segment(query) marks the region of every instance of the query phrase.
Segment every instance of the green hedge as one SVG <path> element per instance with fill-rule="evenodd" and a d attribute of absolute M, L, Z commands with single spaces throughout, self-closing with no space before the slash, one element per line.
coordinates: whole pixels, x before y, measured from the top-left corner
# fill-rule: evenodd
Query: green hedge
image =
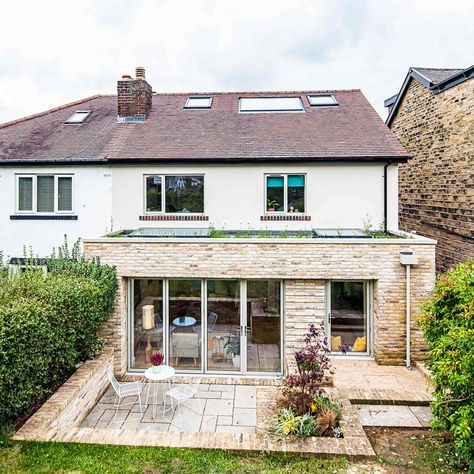
<path fill-rule="evenodd" d="M 433 296 L 424 304 L 424 314 L 420 322 L 431 350 L 428 365 L 432 372 L 435 389 L 435 401 L 432 406 L 435 417 L 432 427 L 442 430 L 447 430 L 453 435 L 456 454 L 463 463 L 470 465 L 470 470 L 474 472 L 474 260 L 471 260 L 442 275 L 438 279 Z"/>
<path fill-rule="evenodd" d="M 97 333 L 98 326 L 114 311 L 117 282 L 115 269 L 95 261 L 86 261 L 77 254 L 77 248 L 70 254 L 65 247 L 48 264 L 48 271 L 45 275 L 34 266 L 34 259 L 30 260 L 27 270 L 13 274 L 0 264 L 0 425 L 13 421 L 31 406 L 46 396 L 56 384 L 60 382 L 72 372 L 78 363 L 97 356 L 103 344 Z"/>

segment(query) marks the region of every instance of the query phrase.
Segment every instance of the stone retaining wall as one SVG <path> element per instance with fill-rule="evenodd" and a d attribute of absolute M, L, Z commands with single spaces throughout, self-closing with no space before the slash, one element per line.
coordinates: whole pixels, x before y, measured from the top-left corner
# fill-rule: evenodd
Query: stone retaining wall
<path fill-rule="evenodd" d="M 87 361 L 75 371 L 73 375 L 47 400 L 37 412 L 31 416 L 23 426 L 14 434 L 14 439 L 20 440 L 27 439 L 37 439 L 38 431 L 44 432 L 45 436 L 52 436 L 60 429 L 67 429 L 80 426 L 83 419 L 101 397 L 109 385 L 107 374 L 113 367 L 114 352 L 112 347 L 106 347 L 97 359 Z"/>
<path fill-rule="evenodd" d="M 326 311 L 325 286 L 328 280 L 365 280 L 373 283 L 374 356 L 380 364 L 403 364 L 405 355 L 405 269 L 399 262 L 400 251 L 413 251 L 418 257 L 418 264 L 411 271 L 412 324 L 412 359 L 417 360 L 425 358 L 425 346 L 421 331 L 416 325 L 416 316 L 419 312 L 421 302 L 433 288 L 435 276 L 435 241 L 418 237 L 405 239 L 298 239 L 135 239 L 126 238 L 85 240 L 84 245 L 85 257 L 100 257 L 101 262 L 116 266 L 120 282 L 116 312 L 103 327 L 102 334 L 115 349 L 115 371 L 121 375 L 126 371 L 127 331 L 127 282 L 129 277 L 172 278 L 195 278 L 282 279 L 285 283 L 284 312 L 284 333 L 286 357 L 290 357 L 296 347 L 300 346 L 309 323 L 324 320 Z"/>

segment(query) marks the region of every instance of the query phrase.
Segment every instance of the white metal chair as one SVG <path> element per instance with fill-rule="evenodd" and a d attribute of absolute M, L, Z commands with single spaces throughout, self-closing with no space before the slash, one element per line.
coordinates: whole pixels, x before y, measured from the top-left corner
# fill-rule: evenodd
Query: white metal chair
<path fill-rule="evenodd" d="M 196 381 L 190 384 L 181 384 L 165 392 L 165 401 L 163 409 L 163 418 L 166 419 L 165 416 L 166 411 L 171 410 L 171 419 L 166 421 L 168 421 L 179 429 L 183 429 L 182 423 L 181 404 L 193 398 L 197 399 L 199 402 L 200 412 L 197 412 L 188 406 L 188 408 L 198 414 L 202 414 L 203 408 L 201 399 L 198 391 L 201 379 L 197 377 Z M 172 421 L 175 411 L 178 411 L 179 424 L 173 423 Z M 170 398 L 171 407 L 166 410 L 166 397 Z"/>
<path fill-rule="evenodd" d="M 127 418 L 126 422 L 127 421 L 138 420 L 142 418 L 143 414 L 142 402 L 141 401 L 142 386 L 140 381 L 121 383 L 118 382 L 112 372 L 111 370 L 108 374 L 109 380 L 116 394 L 114 404 L 115 414 L 113 419 L 114 423 L 121 422 L 116 419 L 119 408 L 124 406 L 135 405 L 136 401 L 131 402 L 122 404 L 122 401 L 124 398 L 132 396 L 134 397 L 138 397 L 138 401 L 140 409 L 140 418 Z"/>

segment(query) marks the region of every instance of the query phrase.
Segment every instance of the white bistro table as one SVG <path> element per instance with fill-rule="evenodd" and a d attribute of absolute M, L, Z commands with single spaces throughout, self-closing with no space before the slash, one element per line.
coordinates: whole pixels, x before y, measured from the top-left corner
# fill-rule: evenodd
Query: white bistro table
<path fill-rule="evenodd" d="M 168 389 L 171 389 L 171 379 L 175 374 L 175 370 L 173 367 L 166 365 L 160 365 L 160 372 L 155 372 L 153 367 L 147 368 L 144 374 L 148 382 L 147 395 L 146 400 L 146 404 L 148 404 L 150 389 L 151 385 L 153 385 L 153 396 L 152 400 L 153 406 L 153 412 L 152 414 L 153 418 L 156 418 L 156 410 L 158 394 L 158 382 L 164 382 L 168 384 Z M 165 402 L 165 397 L 163 397 L 163 405 Z"/>
<path fill-rule="evenodd" d="M 194 317 L 190 316 L 186 316 L 182 317 L 179 317 L 174 319 L 172 323 L 176 326 L 179 327 L 188 327 L 193 325 L 196 324 L 196 320 Z"/>

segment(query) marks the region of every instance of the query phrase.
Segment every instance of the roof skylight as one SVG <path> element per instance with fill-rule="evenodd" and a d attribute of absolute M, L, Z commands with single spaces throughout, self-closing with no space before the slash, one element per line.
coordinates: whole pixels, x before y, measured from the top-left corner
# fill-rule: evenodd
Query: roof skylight
<path fill-rule="evenodd" d="M 304 109 L 302 101 L 300 97 L 248 97 L 239 99 L 239 112 L 244 113 L 260 113 L 283 112 L 303 112 Z"/>
<path fill-rule="evenodd" d="M 184 108 L 195 109 L 204 109 L 211 108 L 212 104 L 212 97 L 189 97 L 186 102 Z"/>
<path fill-rule="evenodd" d="M 82 124 L 88 117 L 88 116 L 93 112 L 89 110 L 85 110 L 83 111 L 77 111 L 64 123 L 69 124 Z"/>
<path fill-rule="evenodd" d="M 316 95 L 308 95 L 307 97 L 309 102 L 311 106 L 336 106 L 339 104 L 338 103 L 332 94 L 318 94 Z"/>

